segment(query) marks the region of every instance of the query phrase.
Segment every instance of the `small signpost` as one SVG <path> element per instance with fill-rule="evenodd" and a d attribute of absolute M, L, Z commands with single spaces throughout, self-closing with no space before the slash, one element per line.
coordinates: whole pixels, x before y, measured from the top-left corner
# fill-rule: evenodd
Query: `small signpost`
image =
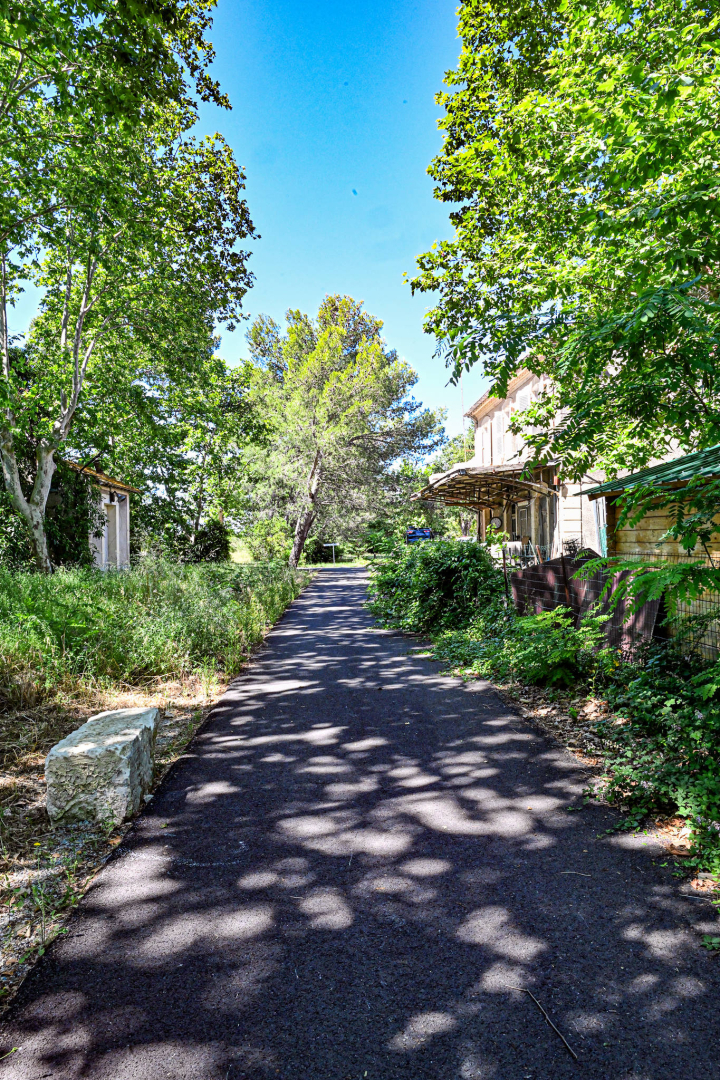
<path fill-rule="evenodd" d="M 335 543 L 327 543 L 322 545 L 325 547 L 331 547 L 333 550 L 333 565 L 337 564 L 336 563 L 335 554 L 335 550 L 336 546 L 339 546 Z"/>

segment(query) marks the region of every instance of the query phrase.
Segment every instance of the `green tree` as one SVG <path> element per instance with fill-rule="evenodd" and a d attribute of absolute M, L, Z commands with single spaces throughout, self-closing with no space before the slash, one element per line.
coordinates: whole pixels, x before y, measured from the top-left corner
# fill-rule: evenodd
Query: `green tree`
<path fill-rule="evenodd" d="M 137 395 L 137 388 L 170 383 L 181 387 L 204 369 L 217 320 L 232 327 L 251 279 L 239 242 L 254 232 L 242 193 L 244 177 L 220 135 L 199 142 L 186 135 L 196 116 L 193 103 L 183 99 L 144 103 L 147 120 L 128 126 L 92 110 L 86 115 L 63 110 L 58 123 L 53 100 L 24 102 L 22 107 L 45 118 L 43 190 L 17 194 L 16 203 L 26 215 L 24 227 L 5 237 L 0 280 L 0 347 L 2 354 L 4 415 L 0 424 L 0 455 L 6 489 L 13 506 L 27 524 L 38 568 L 51 569 L 44 524 L 44 513 L 58 449 L 65 444 L 89 388 L 94 399 Z M 7 307 L 28 273 L 45 289 L 20 370 L 15 366 L 7 326 Z M 30 438 L 36 447 L 37 468 L 31 493 L 22 490 L 15 443 Z M 50 193 L 51 212 L 29 213 Z M 202 91 L 215 94 L 212 83 L 204 84 L 199 70 Z M 173 62 L 177 65 L 184 54 L 180 47 Z"/>
<path fill-rule="evenodd" d="M 105 470 L 140 489 L 141 494 L 133 508 L 133 550 L 157 547 L 184 558 L 195 549 L 198 536 L 214 521 L 239 528 L 244 518 L 245 496 L 236 480 L 249 444 L 263 437 L 250 402 L 251 364 L 229 369 L 223 360 L 209 352 L 203 367 L 191 374 L 187 371 L 181 385 L 176 381 L 153 382 L 152 393 L 143 387 L 137 397 L 109 398 L 90 415 L 87 411 L 73 433 L 74 454 L 84 460 L 92 460 L 98 454 Z"/>
<path fill-rule="evenodd" d="M 403 542 L 408 527 L 429 526 L 437 537 L 476 536 L 477 515 L 466 507 L 451 507 L 425 500 L 411 500 L 411 496 L 427 485 L 432 475 L 446 471 L 454 465 L 472 457 L 468 433 L 457 435 L 447 440 L 440 450 L 424 461 L 403 460 L 395 465 L 386 477 L 384 496 L 380 512 L 370 523 L 365 533 L 367 550 L 373 552 L 386 551 Z"/>
<path fill-rule="evenodd" d="M 530 438 L 538 457 L 560 458 L 565 475 L 580 476 L 592 465 L 608 472 L 642 466 L 677 442 L 686 449 L 698 449 L 720 441 L 720 370 L 715 359 L 720 331 L 717 279 L 720 252 L 717 105 L 720 82 L 720 14 L 697 0 L 660 0 L 653 4 L 523 0 L 511 9 L 497 0 L 465 0 L 459 11 L 463 48 L 458 69 L 447 76 L 449 92 L 438 97 L 445 108 L 443 150 L 431 167 L 439 198 L 461 205 L 451 213 L 456 236 L 421 257 L 413 289 L 438 291 L 440 298 L 428 317 L 426 328 L 437 335 L 456 374 L 481 359 L 499 397 L 522 365 L 552 377 L 552 390 L 523 422 L 537 428 Z"/>
<path fill-rule="evenodd" d="M 253 401 L 267 432 L 267 444 L 254 450 L 248 461 L 253 484 L 253 506 L 256 516 L 279 515 L 292 526 L 291 566 L 297 565 L 312 528 L 321 528 L 338 540 L 374 516 L 392 463 L 402 458 L 418 458 L 434 448 L 441 439 L 438 417 L 407 396 L 418 378 L 411 368 L 386 349 L 381 333 L 382 323 L 350 297 L 327 296 L 314 320 L 299 311 L 288 311 L 285 335 L 268 319 L 258 319 L 248 334 L 252 357 L 260 363 Z"/>

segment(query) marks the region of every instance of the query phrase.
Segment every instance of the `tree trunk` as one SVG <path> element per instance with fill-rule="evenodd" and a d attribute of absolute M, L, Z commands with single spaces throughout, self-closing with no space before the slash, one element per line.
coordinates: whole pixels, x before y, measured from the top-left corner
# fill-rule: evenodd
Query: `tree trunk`
<path fill-rule="evenodd" d="M 27 528 L 37 569 L 43 572 L 52 573 L 53 568 L 50 558 L 45 525 L 45 509 L 55 468 L 54 457 L 54 448 L 41 444 L 37 450 L 37 471 L 31 496 L 27 500 L 22 490 L 12 434 L 6 428 L 0 431 L 0 454 L 5 484 L 12 506 L 22 518 Z"/>
<path fill-rule="evenodd" d="M 291 554 L 289 560 L 289 566 L 294 569 L 297 568 L 308 535 L 316 516 L 313 509 L 307 509 L 300 514 L 297 521 Z"/>
<path fill-rule="evenodd" d="M 53 567 L 50 557 L 44 519 L 44 513 L 31 506 L 31 513 L 29 529 L 30 539 L 36 566 L 39 571 L 46 573 L 53 573 Z"/>
<path fill-rule="evenodd" d="M 318 449 L 307 481 L 307 497 L 306 504 L 299 514 L 296 525 L 292 549 L 289 560 L 289 566 L 293 569 L 297 568 L 308 535 L 316 516 L 315 504 L 321 478 L 322 452 Z"/>

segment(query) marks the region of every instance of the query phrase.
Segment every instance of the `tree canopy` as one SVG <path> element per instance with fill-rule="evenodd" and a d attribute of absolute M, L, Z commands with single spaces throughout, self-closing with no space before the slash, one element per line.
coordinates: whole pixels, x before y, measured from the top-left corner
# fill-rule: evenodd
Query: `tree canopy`
<path fill-rule="evenodd" d="M 100 423 L 103 403 L 164 395 L 168 386 L 193 390 L 198 376 L 207 371 L 217 322 L 233 326 L 240 316 L 243 296 L 252 283 L 242 242 L 255 233 L 242 192 L 245 178 L 220 134 L 200 141 L 188 134 L 197 116 L 197 98 L 228 104 L 206 69 L 213 53 L 204 37 L 212 5 L 201 0 L 177 0 L 161 6 L 149 0 L 127 5 L 103 0 L 55 0 L 48 4 L 0 4 L 0 33 L 7 48 L 0 66 L 0 141 L 7 150 L 0 165 L 0 347 L 2 353 L 0 452 L 7 495 L 29 530 L 38 567 L 51 568 L 43 519 L 57 454 L 84 410 Z M 13 350 L 8 329 L 7 310 L 28 278 L 43 287 L 43 298 L 24 350 Z M 19 466 L 17 449 L 34 444 L 37 466 L 31 485 Z"/>
<path fill-rule="evenodd" d="M 329 541 L 345 539 L 376 515 L 387 488 L 389 469 L 398 459 L 422 456 L 441 442 L 439 418 L 432 410 L 424 409 L 408 395 L 418 376 L 386 346 L 381 336 L 382 322 L 349 297 L 336 295 L 326 297 L 314 319 L 297 310 L 288 310 L 286 331 L 264 316 L 255 321 L 248 334 L 251 356 L 258 366 L 253 398 L 258 417 L 266 428 L 266 441 L 249 454 L 247 479 L 252 488 L 251 507 L 257 520 L 276 518 L 287 522 L 292 535 L 289 563 L 296 566 L 313 527 L 323 529 Z"/>
<path fill-rule="evenodd" d="M 480 360 L 494 381 L 493 392 L 503 397 L 508 381 L 522 366 L 552 377 L 552 392 L 524 419 L 538 458 L 558 458 L 565 475 L 580 477 L 591 464 L 613 475 L 618 469 L 639 467 L 676 445 L 695 450 L 720 441 L 720 378 L 716 355 L 720 326 L 717 279 L 720 249 L 717 102 L 720 85 L 720 14 L 699 0 L 660 0 L 653 4 L 523 0 L 511 8 L 494 0 L 465 0 L 460 9 L 462 52 L 457 70 L 447 75 L 448 92 L 440 95 L 444 146 L 430 168 L 439 198 L 458 205 L 451 212 L 456 234 L 421 257 L 412 288 L 440 294 L 425 326 L 438 337 L 455 374 Z"/>

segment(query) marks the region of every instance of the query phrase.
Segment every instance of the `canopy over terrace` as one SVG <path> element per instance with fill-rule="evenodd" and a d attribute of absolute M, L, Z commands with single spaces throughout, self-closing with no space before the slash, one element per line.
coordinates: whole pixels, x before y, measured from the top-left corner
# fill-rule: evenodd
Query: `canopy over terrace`
<path fill-rule="evenodd" d="M 501 507 L 517 500 L 528 499 L 535 495 L 547 496 L 552 489 L 543 482 L 534 478 L 526 463 L 492 464 L 479 464 L 472 458 L 469 462 L 456 464 L 446 472 L 431 475 L 428 485 L 420 491 L 411 496 L 412 500 L 422 500 L 442 503 L 449 506 L 463 506 L 477 511 Z"/>

